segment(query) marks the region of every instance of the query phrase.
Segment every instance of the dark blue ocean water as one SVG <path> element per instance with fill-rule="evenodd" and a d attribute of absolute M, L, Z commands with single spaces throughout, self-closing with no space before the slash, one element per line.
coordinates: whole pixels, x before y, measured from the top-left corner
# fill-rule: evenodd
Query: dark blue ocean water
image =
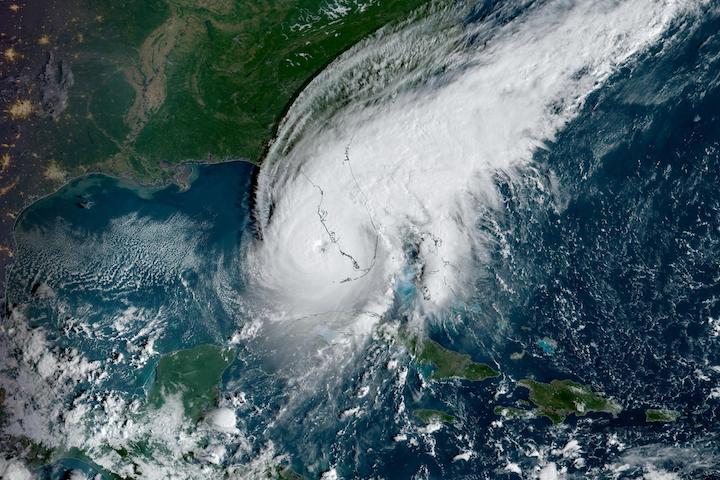
<path fill-rule="evenodd" d="M 310 403 L 307 423 L 300 420 L 281 435 L 291 439 L 299 470 L 305 458 L 339 458 L 343 477 L 407 478 L 418 471 L 432 478 L 520 478 L 503 467 L 510 461 L 532 471 L 534 451 L 566 468 L 570 478 L 642 478 L 648 464 L 686 478 L 718 478 L 720 474 L 720 401 L 714 393 L 720 379 L 720 341 L 712 322 L 720 316 L 720 38 L 720 19 L 708 13 L 694 30 L 680 24 L 670 34 L 683 38 L 671 48 L 657 46 L 636 63 L 617 72 L 607 86 L 591 96 L 580 116 L 564 129 L 548 150 L 539 153 L 521 181 L 497 176 L 506 208 L 497 250 L 479 284 L 474 302 L 460 306 L 435 323 L 431 335 L 445 346 L 471 354 L 475 360 L 497 365 L 505 377 L 498 381 L 423 386 L 411 369 L 406 390 L 399 396 L 381 372 L 375 382 L 384 408 L 374 408 L 369 416 L 354 420 L 339 437 L 333 421 L 319 422 L 323 407 Z M 543 381 L 566 378 L 588 385 L 623 404 L 624 410 L 616 419 L 603 414 L 569 419 L 563 427 L 552 427 L 547 419 L 506 421 L 499 427 L 492 409 L 499 404 L 526 408 L 527 392 L 509 381 L 530 377 Z M 434 408 L 454 414 L 460 421 L 436 433 L 428 443 L 392 442 L 398 431 L 396 417 L 401 401 L 409 408 Z M 682 415 L 672 424 L 647 424 L 644 413 L 648 408 L 669 408 Z M 359 379 L 385 356 L 371 347 L 352 378 Z M 573 439 L 581 444 L 583 462 L 578 464 L 561 451 Z M 477 452 L 469 461 L 452 461 L 465 448 Z M 629 464 L 621 474 L 605 468 L 614 462 Z M 479 225 L 490 236 L 495 231 L 480 220 Z M 320 437 L 309 437 L 312 430 L 323 432 Z M 499 386 L 509 390 L 496 398 Z M 353 388 L 337 389 L 337 397 Z M 518 361 L 510 355 L 523 353 Z"/>
<path fill-rule="evenodd" d="M 498 177 L 498 184 L 505 197 L 504 239 L 509 239 L 510 254 L 500 248 L 478 288 L 475 304 L 466 309 L 463 322 L 440 322 L 435 338 L 458 350 L 474 352 L 477 359 L 496 359 L 504 373 L 516 379 L 531 376 L 543 381 L 564 377 L 588 384 L 621 402 L 626 410 L 616 419 L 593 415 L 594 421 L 569 419 L 569 426 L 553 430 L 547 421 L 514 422 L 492 429 L 488 394 L 480 387 L 437 389 L 437 406 L 452 405 L 469 413 L 467 423 L 475 426 L 475 445 L 484 445 L 486 453 L 463 467 L 450 467 L 454 475 L 475 473 L 480 478 L 517 478 L 514 474 L 495 471 L 498 453 L 521 464 L 527 463 L 516 449 L 544 445 L 562 448 L 569 439 L 578 439 L 586 453 L 583 469 L 566 462 L 571 476 L 608 478 L 601 465 L 624 456 L 607 440 L 615 434 L 625 445 L 636 445 L 640 457 L 650 457 L 681 478 L 715 478 L 720 472 L 717 459 L 719 402 L 712 393 L 720 378 L 713 366 L 720 364 L 720 344 L 711 322 L 720 315 L 720 113 L 719 18 L 708 15 L 696 30 L 670 32 L 683 38 L 674 49 L 651 49 L 639 63 L 617 72 L 608 86 L 593 94 L 579 117 L 564 129 L 548 151 L 539 153 L 525 184 Z M 673 408 L 683 415 L 675 424 L 645 424 L 644 408 Z M 449 474 L 442 467 L 452 454 L 448 444 L 446 457 L 433 470 L 438 477 Z M 624 479 L 641 475 L 635 465 L 622 474 Z M 512 393 L 511 399 L 528 398 L 522 388 Z M 526 352 L 522 360 L 511 360 L 511 353 Z M 547 338 L 557 346 L 548 350 Z M 542 177 L 541 190 L 535 180 Z"/>
<path fill-rule="evenodd" d="M 720 19 L 708 14 L 696 28 L 678 25 L 673 49 L 651 49 L 640 61 L 617 72 L 606 86 L 591 96 L 581 113 L 518 179 L 498 175 L 496 180 L 505 205 L 497 247 L 479 280 L 473 301 L 458 305 L 430 326 L 430 335 L 441 344 L 495 366 L 504 376 L 483 382 L 424 383 L 419 367 L 391 341 L 374 341 L 359 352 L 348 370 L 334 372 L 325 386 L 296 405 L 285 405 L 291 383 L 279 366 L 247 345 L 237 345 L 237 359 L 223 377 L 222 395 L 244 392 L 257 410 L 239 418 L 256 453 L 271 439 L 280 452 L 289 454 L 291 468 L 311 478 L 334 464 L 342 478 L 520 478 L 504 468 L 509 462 L 531 470 L 535 451 L 568 470 L 569 478 L 641 478 L 643 461 L 676 473 L 681 478 L 717 478 L 720 474 L 720 399 L 712 395 L 720 380 L 720 335 L 712 324 L 720 314 Z M 74 182 L 25 211 L 16 226 L 19 256 L 9 279 L 8 305 L 26 305 L 28 319 L 52 333 L 54 344 L 80 349 L 90 360 L 143 355 L 134 347 L 152 345 L 152 359 L 135 371 L 122 362 L 111 373 L 106 386 L 142 398 L 159 354 L 204 343 L 224 344 L 239 323 L 247 322 L 237 301 L 244 292 L 239 252 L 252 235 L 249 204 L 253 167 L 245 162 L 197 167 L 197 176 L 188 192 L 172 187 L 156 191 L 132 188 L 108 177 L 92 176 Z M 617 400 L 625 409 L 617 418 L 593 414 L 555 427 L 543 418 L 499 422 L 493 410 L 498 404 L 526 408 L 527 392 L 514 382 L 528 376 L 539 380 L 572 379 Z M 399 412 L 430 407 L 452 413 L 459 421 L 431 434 L 417 434 L 417 421 Z M 648 424 L 643 420 L 646 408 L 669 408 L 682 415 L 672 424 Z M 402 321 L 415 293 L 411 282 L 400 282 L 395 318 Z M 366 415 L 346 417 L 341 413 L 359 404 L 352 394 L 361 383 L 374 386 L 362 404 Z M 408 369 L 407 383 L 398 390 L 397 373 L 381 367 L 398 358 Z M 571 439 L 581 444 L 583 463 L 561 453 Z M 605 465 L 626 462 L 629 468 L 613 477 Z M 497 236 L 479 212 L 478 228 Z M 476 21 L 492 7 L 488 4 L 467 21 Z M 49 478 L 61 478 L 67 468 L 58 466 Z M 454 459 L 466 450 L 474 452 L 468 460 Z M 286 408 L 293 414 L 277 417 Z"/>

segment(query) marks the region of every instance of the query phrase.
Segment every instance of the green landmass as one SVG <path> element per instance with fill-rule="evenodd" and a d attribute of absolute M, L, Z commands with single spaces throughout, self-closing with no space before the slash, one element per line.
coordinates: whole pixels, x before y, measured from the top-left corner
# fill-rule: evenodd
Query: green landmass
<path fill-rule="evenodd" d="M 47 164 L 46 176 L 57 181 L 91 171 L 132 176 L 145 182 L 165 181 L 172 177 L 175 165 L 190 160 L 211 162 L 239 158 L 260 162 L 263 151 L 288 105 L 306 83 L 342 52 L 382 26 L 404 19 L 428 0 L 385 0 L 362 2 L 341 2 L 346 11 L 340 14 L 331 0 L 128 0 L 123 2 L 71 0 L 66 7 L 75 20 L 66 28 L 33 47 L 51 53 L 64 62 L 63 69 L 73 72 L 66 109 L 54 116 L 42 111 L 41 101 L 34 98 L 29 118 L 9 119 L 30 127 L 27 146 Z M 42 89 L 31 85 L 26 94 L 31 97 Z"/>
<path fill-rule="evenodd" d="M 535 405 L 537 414 L 548 418 L 555 424 L 562 423 L 568 415 L 583 416 L 591 412 L 601 412 L 616 415 L 622 410 L 621 406 L 617 403 L 593 392 L 590 387 L 567 380 L 553 380 L 549 383 L 541 383 L 527 378 L 518 382 L 519 385 L 528 389 L 530 401 Z"/>
<path fill-rule="evenodd" d="M 454 422 L 455 418 L 451 415 L 445 412 L 436 410 L 428 409 L 418 409 L 412 413 L 424 423 L 427 424 L 439 422 L 446 423 L 450 423 Z"/>
<path fill-rule="evenodd" d="M 125 480 L 125 477 L 120 476 L 106 470 L 77 448 L 71 448 L 67 450 L 55 448 L 50 448 L 27 437 L 22 436 L 20 437 L 9 436 L 2 439 L 1 447 L 5 450 L 5 453 L 22 460 L 32 469 L 36 469 L 66 459 L 71 459 L 79 461 L 86 464 L 99 474 L 101 479 L 112 480 Z"/>
<path fill-rule="evenodd" d="M 203 412 L 216 404 L 218 393 L 218 386 L 223 372 L 233 362 L 233 353 L 220 347 L 212 345 L 202 345 L 191 349 L 182 350 L 163 356 L 156 367 L 156 377 L 148 398 L 148 403 L 156 408 L 162 406 L 169 396 L 180 395 L 186 415 L 195 421 L 199 420 Z"/>
<path fill-rule="evenodd" d="M 522 418 L 526 418 L 534 416 L 534 412 L 526 410 L 512 407 L 504 406 L 497 406 L 493 409 L 495 414 L 502 417 L 506 419 Z"/>
<path fill-rule="evenodd" d="M 191 349 L 182 350 L 163 356 L 156 368 L 156 378 L 148 397 L 148 407 L 153 408 L 160 408 L 170 396 L 179 396 L 183 404 L 185 414 L 196 422 L 207 409 L 216 406 L 221 377 L 226 368 L 232 363 L 234 356 L 232 351 L 213 345 L 202 345 Z M 82 450 L 75 448 L 50 448 L 27 437 L 5 436 L 0 437 L 0 449 L 12 456 L 22 460 L 32 468 L 38 468 L 55 463 L 63 459 L 73 459 L 85 463 L 99 474 L 101 478 L 111 480 L 122 480 L 126 478 L 112 472 L 93 462 L 92 458 Z M 145 439 L 137 439 L 121 447 L 101 446 L 102 451 L 108 453 L 114 451 L 120 459 L 132 466 L 135 472 L 132 477 L 141 476 L 141 468 L 137 459 L 151 459 L 153 455 L 153 446 Z M 286 468 L 274 478 L 298 480 L 303 477 L 294 476 L 292 470 Z M 192 461 L 192 457 L 185 460 Z"/>
<path fill-rule="evenodd" d="M 645 418 L 646 422 L 657 423 L 663 423 L 672 422 L 676 421 L 679 417 L 680 413 L 674 410 L 664 409 L 647 409 L 645 412 Z"/>
<path fill-rule="evenodd" d="M 144 457 L 145 458 L 152 458 L 153 452 L 150 444 L 146 439 L 128 442 L 127 447 L 124 447 L 113 449 L 122 459 L 131 459 Z"/>
<path fill-rule="evenodd" d="M 3 438 L 0 446 L 7 454 L 17 458 L 21 458 L 32 468 L 36 468 L 47 464 L 54 459 L 54 450 L 46 446 L 27 437 L 23 436 L 18 437 L 10 435 Z"/>
<path fill-rule="evenodd" d="M 289 466 L 283 465 L 278 465 L 273 468 L 269 469 L 265 473 L 265 478 L 269 479 L 278 480 L 303 480 L 306 478 L 293 470 Z"/>
<path fill-rule="evenodd" d="M 430 339 L 426 339 L 422 343 L 418 357 L 421 362 L 432 364 L 435 368 L 430 378 L 437 379 L 459 378 L 474 381 L 479 381 L 499 376 L 499 372 L 494 370 L 486 364 L 473 362 L 470 355 L 460 353 L 447 349 Z"/>

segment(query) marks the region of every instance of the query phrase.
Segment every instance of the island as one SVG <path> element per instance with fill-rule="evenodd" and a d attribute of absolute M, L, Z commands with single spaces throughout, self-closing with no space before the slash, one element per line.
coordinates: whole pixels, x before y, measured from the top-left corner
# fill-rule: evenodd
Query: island
<path fill-rule="evenodd" d="M 646 422 L 653 423 L 665 423 L 672 422 L 676 421 L 679 417 L 680 413 L 674 410 L 666 409 L 646 409 L 645 412 L 645 418 Z"/>
<path fill-rule="evenodd" d="M 536 407 L 535 413 L 540 416 L 544 416 L 551 420 L 553 424 L 560 424 L 570 415 L 583 416 L 590 412 L 607 413 L 615 416 L 623 410 L 621 405 L 596 393 L 588 386 L 576 383 L 570 380 L 553 380 L 549 383 L 544 383 L 529 379 L 523 379 L 518 382 L 519 385 L 529 390 L 529 399 Z"/>
<path fill-rule="evenodd" d="M 429 409 L 418 409 L 413 412 L 416 417 L 420 419 L 423 423 L 427 424 L 436 423 L 451 423 L 455 421 L 455 417 L 445 412 L 437 410 Z"/>
<path fill-rule="evenodd" d="M 500 374 L 484 363 L 477 363 L 472 361 L 470 355 L 458 353 L 443 347 L 433 340 L 427 339 L 422 342 L 419 348 L 418 361 L 434 365 L 434 370 L 430 378 L 439 380 L 444 379 L 456 378 L 474 381 L 481 381 L 490 378 L 498 377 Z"/>

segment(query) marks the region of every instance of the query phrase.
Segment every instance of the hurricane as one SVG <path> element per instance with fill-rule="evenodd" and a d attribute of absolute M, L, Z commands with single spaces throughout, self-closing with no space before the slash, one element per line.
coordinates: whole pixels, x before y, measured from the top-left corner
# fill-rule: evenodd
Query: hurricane
<path fill-rule="evenodd" d="M 516 177 L 533 162 L 534 152 L 549 148 L 559 130 L 577 115 L 587 98 L 623 66 L 661 39 L 673 22 L 694 12 L 695 3 L 680 1 L 644 2 L 570 2 L 510 3 L 491 8 L 433 4 L 424 16 L 378 33 L 331 64 L 299 95 L 284 119 L 263 163 L 256 195 L 256 215 L 262 239 L 248 254 L 256 286 L 277 307 L 278 318 L 291 319 L 312 315 L 325 322 L 353 323 L 353 330 L 367 332 L 393 305 L 398 282 L 408 278 L 418 292 L 414 316 L 420 319 L 467 299 L 482 270 L 490 239 L 477 225 L 503 213 L 495 182 L 497 176 Z"/>
<path fill-rule="evenodd" d="M 423 2 L 360 36 L 320 64 L 309 41 L 284 57 L 284 73 L 318 62 L 301 88 L 284 87 L 290 102 L 270 126 L 258 158 L 214 158 L 182 165 L 169 185 L 139 185 L 135 179 L 85 174 L 32 204 L 18 216 L 13 230 L 17 253 L 8 276 L 5 310 L 0 332 L 0 476 L 16 479 L 347 479 L 700 479 L 720 476 L 720 174 L 720 6 L 709 0 L 489 0 Z M 284 35 L 303 31 L 339 48 L 333 28 L 360 15 L 384 15 L 383 1 L 333 0 L 280 21 Z M 223 21 L 214 2 L 199 2 L 187 24 L 207 8 L 213 17 L 198 30 L 230 57 L 249 45 L 282 51 L 288 44 L 257 44 Z M 200 91 L 212 60 L 202 56 L 187 88 Z M 218 90 L 219 105 L 239 101 L 242 92 Z M 149 100 L 163 79 L 159 73 L 140 92 Z M 142 48 L 167 46 L 159 29 Z M 250 74 L 246 65 L 222 76 Z M 197 101 L 198 112 L 216 107 Z M 256 135 L 233 128 L 232 136 Z"/>

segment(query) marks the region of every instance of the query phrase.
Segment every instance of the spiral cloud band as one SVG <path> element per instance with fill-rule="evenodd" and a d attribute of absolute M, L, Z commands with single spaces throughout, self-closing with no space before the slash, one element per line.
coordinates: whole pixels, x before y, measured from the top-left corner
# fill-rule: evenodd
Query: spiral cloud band
<path fill-rule="evenodd" d="M 500 208 L 493 178 L 499 172 L 511 176 L 517 167 L 531 162 L 534 152 L 554 139 L 558 131 L 577 114 L 588 96 L 619 68 L 662 38 L 672 23 L 695 5 L 691 2 L 666 0 L 600 1 L 580 0 L 543 2 L 523 7 L 521 17 L 506 21 L 514 15 L 511 5 L 485 14 L 481 20 L 462 22 L 463 9 L 434 7 L 433 13 L 390 30 L 383 30 L 337 60 L 308 86 L 290 109 L 269 152 L 258 182 L 257 215 L 262 239 L 248 252 L 256 288 L 268 295 L 281 318 L 316 315 L 329 321 L 339 312 L 359 331 L 367 330 L 391 306 L 401 279 L 416 287 L 415 314 L 438 311 L 469 291 L 488 246 L 477 227 L 482 215 Z"/>

